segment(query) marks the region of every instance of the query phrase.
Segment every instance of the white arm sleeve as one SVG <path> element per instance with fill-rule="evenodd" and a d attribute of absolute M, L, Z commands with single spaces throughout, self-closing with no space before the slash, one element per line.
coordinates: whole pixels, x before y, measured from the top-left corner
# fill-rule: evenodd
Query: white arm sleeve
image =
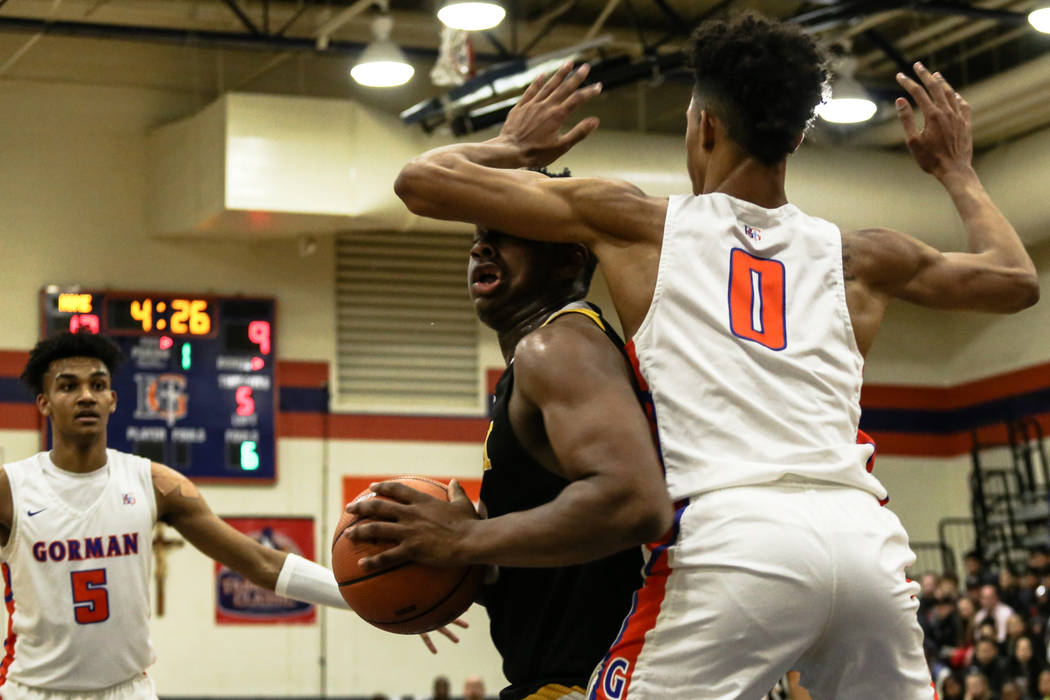
<path fill-rule="evenodd" d="M 278 595 L 301 601 L 344 609 L 350 608 L 341 595 L 333 573 L 327 568 L 290 552 L 284 562 L 275 586 L 275 591 Z"/>

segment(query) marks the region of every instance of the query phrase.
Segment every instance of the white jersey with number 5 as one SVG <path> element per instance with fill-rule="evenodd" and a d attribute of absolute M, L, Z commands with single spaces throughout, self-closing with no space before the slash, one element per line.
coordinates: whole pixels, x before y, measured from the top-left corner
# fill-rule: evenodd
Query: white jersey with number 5
<path fill-rule="evenodd" d="M 721 193 L 669 198 L 658 275 L 651 307 L 631 343 L 641 377 L 651 394 L 670 495 L 674 500 L 726 487 L 770 483 L 788 475 L 857 487 L 884 500 L 886 491 L 868 469 L 874 446 L 857 443 L 863 359 L 858 349 L 846 304 L 840 231 L 834 224 L 805 214 L 791 203 L 770 210 Z"/>
<path fill-rule="evenodd" d="M 9 622 L 4 661 L 0 667 L 0 686 L 9 678 L 25 685 L 53 690 L 95 690 L 119 684 L 142 674 L 155 658 L 149 636 L 149 584 L 152 561 L 152 529 L 157 515 L 149 460 L 108 449 L 106 471 L 81 476 L 57 469 L 46 452 L 4 466 L 11 485 L 14 518 L 8 543 L 0 550 Z M 79 478 L 85 487 L 100 486 L 97 498 L 79 508 L 69 504 L 58 491 L 76 489 Z"/>

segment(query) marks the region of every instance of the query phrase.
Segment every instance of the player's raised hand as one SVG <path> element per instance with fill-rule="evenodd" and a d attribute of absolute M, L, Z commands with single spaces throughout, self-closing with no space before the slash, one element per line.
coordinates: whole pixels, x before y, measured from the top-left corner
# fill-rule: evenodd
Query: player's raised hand
<path fill-rule="evenodd" d="M 969 104 L 955 91 L 939 72 L 931 74 L 922 63 L 917 62 L 914 67 L 922 86 L 902 73 L 896 74 L 897 81 L 909 94 L 922 112 L 924 123 L 921 130 L 916 127 L 914 110 L 906 98 L 897 98 L 896 103 L 899 118 L 906 134 L 906 143 L 921 169 L 939 178 L 953 171 L 964 170 L 971 168 L 973 147 Z"/>
<path fill-rule="evenodd" d="M 573 72 L 571 61 L 566 63 L 548 79 L 542 75 L 535 79 L 509 113 L 500 133 L 501 137 L 512 141 L 520 147 L 525 155 L 529 166 L 545 166 L 554 161 L 595 130 L 599 122 L 596 117 L 587 117 L 563 135 L 562 128 L 567 118 L 575 109 L 601 92 L 601 83 L 596 83 L 580 88 L 590 71 L 590 64 L 583 64 Z"/>

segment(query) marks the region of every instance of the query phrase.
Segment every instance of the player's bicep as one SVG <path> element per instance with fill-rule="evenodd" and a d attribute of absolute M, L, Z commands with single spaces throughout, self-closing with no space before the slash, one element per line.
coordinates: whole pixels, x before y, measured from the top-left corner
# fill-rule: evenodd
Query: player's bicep
<path fill-rule="evenodd" d="M 919 253 L 914 273 L 901 285 L 897 297 L 931 308 L 998 312 L 1018 310 L 1026 306 L 1027 289 L 1023 272 L 998 263 L 993 255 L 952 252 L 942 253 L 922 244 L 926 248 Z"/>

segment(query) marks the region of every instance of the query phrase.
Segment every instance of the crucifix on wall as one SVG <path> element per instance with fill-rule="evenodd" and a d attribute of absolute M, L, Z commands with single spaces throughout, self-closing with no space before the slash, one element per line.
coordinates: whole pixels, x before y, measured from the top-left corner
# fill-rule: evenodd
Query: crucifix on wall
<path fill-rule="evenodd" d="M 154 573 L 156 586 L 157 616 L 163 617 L 165 609 L 165 583 L 167 572 L 167 561 L 168 549 L 182 547 L 184 543 L 183 539 L 165 537 L 166 526 L 160 522 L 155 523 L 152 543 L 154 559 Z"/>

